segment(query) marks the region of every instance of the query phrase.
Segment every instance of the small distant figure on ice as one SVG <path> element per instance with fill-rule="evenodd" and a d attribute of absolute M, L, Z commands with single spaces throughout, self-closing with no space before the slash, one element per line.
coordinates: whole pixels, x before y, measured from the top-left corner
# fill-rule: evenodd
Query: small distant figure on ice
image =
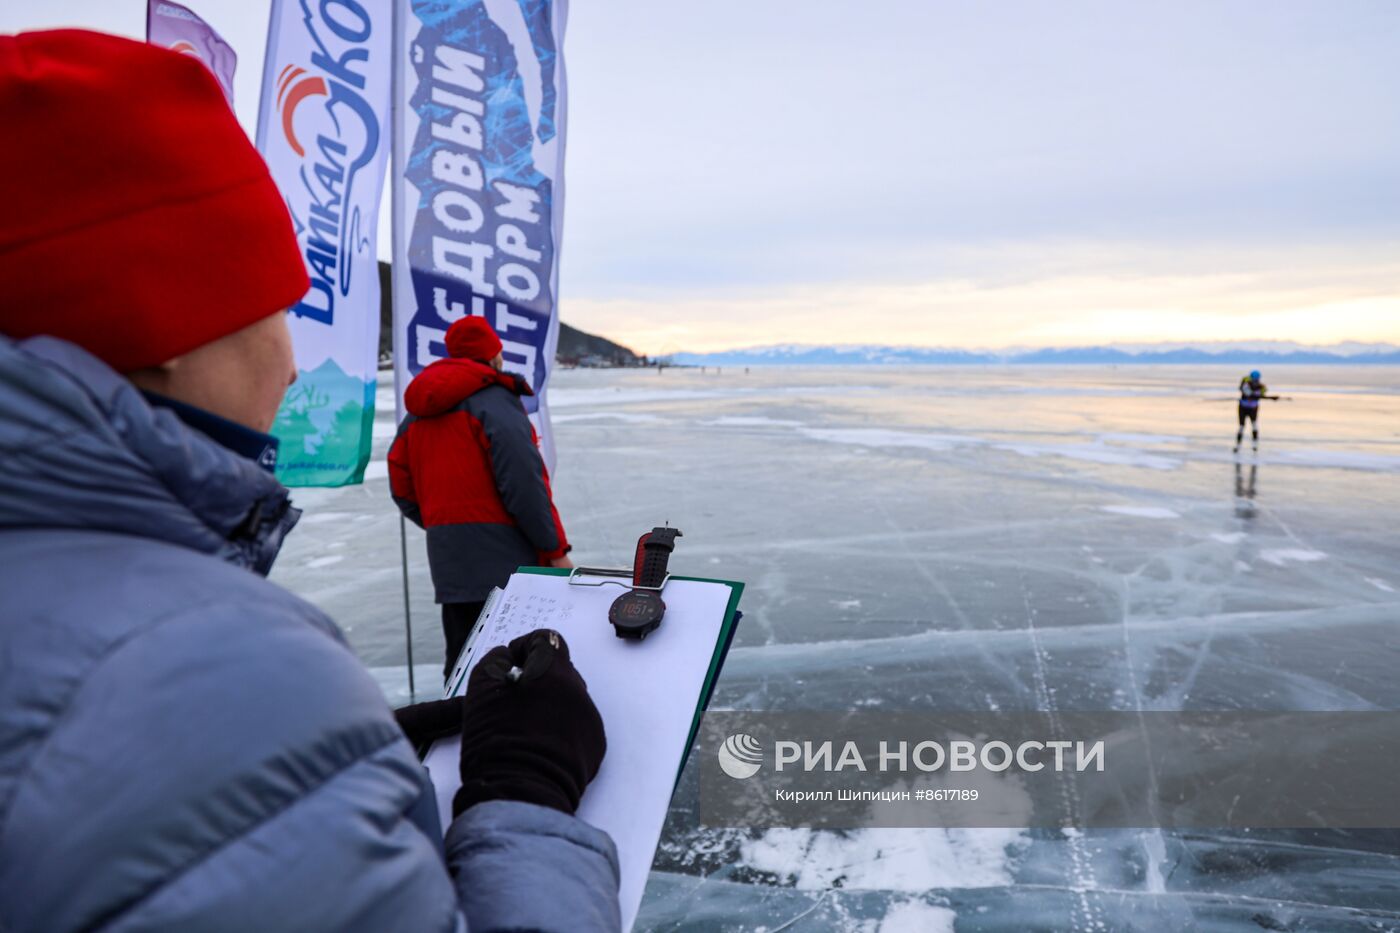
<path fill-rule="evenodd" d="M 1246 421 L 1251 422 L 1252 440 L 1253 450 L 1257 453 L 1259 440 L 1258 423 L 1259 407 L 1261 399 L 1278 400 L 1280 396 L 1266 394 L 1266 387 L 1261 381 L 1261 373 L 1256 369 L 1240 380 L 1240 397 L 1238 407 L 1238 429 L 1233 452 L 1238 453 L 1242 440 Z"/>

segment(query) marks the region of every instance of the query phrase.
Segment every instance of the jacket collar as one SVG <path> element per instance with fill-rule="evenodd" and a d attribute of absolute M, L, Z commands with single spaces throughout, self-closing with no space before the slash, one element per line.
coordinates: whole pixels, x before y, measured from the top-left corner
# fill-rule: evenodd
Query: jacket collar
<path fill-rule="evenodd" d="M 142 394 L 153 407 L 167 409 L 174 413 L 184 424 L 202 433 L 230 451 L 255 463 L 269 473 L 275 473 L 280 442 L 276 437 L 244 426 L 201 409 L 151 391 L 142 390 Z"/>
<path fill-rule="evenodd" d="M 0 527 L 88 529 L 152 538 L 202 551 L 262 574 L 268 573 L 284 538 L 300 516 L 285 488 L 268 472 L 182 422 L 171 410 L 152 406 L 132 384 L 76 345 L 50 337 L 37 337 L 19 343 L 0 337 L 0 460 L 13 480 L 0 485 Z"/>

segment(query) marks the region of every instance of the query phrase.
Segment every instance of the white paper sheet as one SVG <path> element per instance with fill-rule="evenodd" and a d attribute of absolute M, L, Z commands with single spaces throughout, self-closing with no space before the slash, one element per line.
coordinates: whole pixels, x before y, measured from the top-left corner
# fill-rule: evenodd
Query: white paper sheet
<path fill-rule="evenodd" d="M 465 650 L 468 670 L 490 649 L 538 627 L 552 628 L 562 633 L 604 722 L 608 746 L 600 771 L 583 796 L 577 816 L 610 834 L 617 848 L 621 867 L 620 901 L 624 928 L 628 930 L 636 917 L 701 692 L 714 655 L 732 590 L 724 584 L 671 580 L 663 592 L 667 610 L 663 624 L 640 643 L 617 638 L 606 617 L 610 604 L 627 590 L 625 586 L 570 586 L 566 577 L 524 573 L 515 575 Z M 435 785 L 443 829 L 451 824 L 451 799 L 460 785 L 458 770 L 460 741 L 438 742 L 425 759 Z"/>

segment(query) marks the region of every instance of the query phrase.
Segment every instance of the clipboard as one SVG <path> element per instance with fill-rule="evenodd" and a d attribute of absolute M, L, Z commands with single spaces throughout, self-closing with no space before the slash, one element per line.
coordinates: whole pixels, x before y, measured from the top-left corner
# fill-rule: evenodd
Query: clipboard
<path fill-rule="evenodd" d="M 519 569 L 506 586 L 489 597 L 448 681 L 446 696 L 461 695 L 476 661 L 492 648 L 534 628 L 549 627 L 561 632 L 603 718 L 609 746 L 599 773 L 584 794 L 577 816 L 609 833 L 617 847 L 621 872 L 620 906 L 625 930 L 636 917 L 670 802 L 737 628 L 743 583 L 673 575 L 662 585 L 668 611 L 661 627 L 640 642 L 618 638 L 607 620 L 607 606 L 630 585 L 630 571 L 626 581 L 610 578 L 614 572 L 529 567 Z M 451 799 L 458 786 L 459 739 L 436 742 L 423 759 L 434 781 L 443 828 L 451 826 Z"/>

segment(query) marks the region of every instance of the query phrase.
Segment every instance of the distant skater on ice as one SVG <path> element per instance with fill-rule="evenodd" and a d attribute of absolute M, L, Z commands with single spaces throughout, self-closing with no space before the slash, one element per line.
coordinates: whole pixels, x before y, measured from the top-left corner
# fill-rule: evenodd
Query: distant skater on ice
<path fill-rule="evenodd" d="M 1259 407 L 1261 399 L 1278 400 L 1279 395 L 1266 395 L 1266 387 L 1261 381 L 1261 372 L 1254 370 L 1240 380 L 1240 397 L 1238 407 L 1238 428 L 1233 452 L 1238 453 L 1242 440 L 1246 421 L 1251 422 L 1253 450 L 1257 452 L 1259 439 L 1258 424 Z"/>

